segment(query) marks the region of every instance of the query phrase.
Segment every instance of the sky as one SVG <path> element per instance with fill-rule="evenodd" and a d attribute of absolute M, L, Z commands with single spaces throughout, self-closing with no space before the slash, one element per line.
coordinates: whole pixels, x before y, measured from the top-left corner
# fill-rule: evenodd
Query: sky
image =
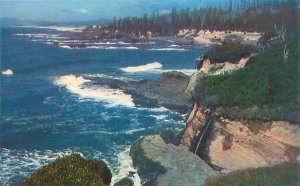
<path fill-rule="evenodd" d="M 225 5 L 227 0 L 0 0 L 0 17 L 24 19 L 25 20 L 37 20 L 57 22 L 70 21 L 84 21 L 102 19 L 111 19 L 114 17 L 137 16 L 142 15 L 145 13 L 151 14 L 154 9 L 159 9 L 161 13 L 166 13 L 173 7 L 180 8 L 196 8 L 210 5 L 215 6 L 220 6 Z"/>

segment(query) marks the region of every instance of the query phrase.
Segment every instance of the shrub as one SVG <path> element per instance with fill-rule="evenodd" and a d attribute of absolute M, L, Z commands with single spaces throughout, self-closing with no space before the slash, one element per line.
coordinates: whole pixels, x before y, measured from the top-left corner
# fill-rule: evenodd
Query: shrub
<path fill-rule="evenodd" d="M 59 158 L 57 158 L 54 162 L 43 167 L 29 177 L 22 185 L 25 186 L 35 186 L 51 185 L 55 186 L 66 185 L 85 185 L 104 186 L 110 184 L 112 175 L 109 169 L 105 163 L 101 160 L 85 159 L 78 154 L 74 154 L 66 156 Z"/>
<path fill-rule="evenodd" d="M 224 42 L 220 45 L 215 45 L 208 49 L 204 56 L 205 59 L 209 59 L 211 63 L 220 63 L 227 62 L 236 63 L 241 60 L 240 59 L 248 57 L 254 52 L 257 51 L 255 47 L 250 45 L 242 44 L 239 42 L 233 41 L 231 42 L 228 41 Z"/>
<path fill-rule="evenodd" d="M 299 81 L 300 79 L 298 69 L 299 69 L 298 34 L 298 30 L 294 29 L 293 33 L 290 29 L 287 39 L 287 45 L 289 48 L 289 57 L 286 63 L 283 59 L 283 47 L 281 43 L 276 41 L 272 43 L 271 48 L 265 50 L 250 58 L 245 68 L 229 73 L 212 76 L 205 76 L 196 89 L 196 97 L 200 97 L 204 93 L 208 95 L 213 94 L 217 95 L 220 99 L 220 103 L 219 106 L 240 106 L 247 107 L 255 105 L 261 106 L 266 105 L 275 107 L 279 105 L 299 108 Z M 221 55 L 214 58 L 218 59 Z"/>

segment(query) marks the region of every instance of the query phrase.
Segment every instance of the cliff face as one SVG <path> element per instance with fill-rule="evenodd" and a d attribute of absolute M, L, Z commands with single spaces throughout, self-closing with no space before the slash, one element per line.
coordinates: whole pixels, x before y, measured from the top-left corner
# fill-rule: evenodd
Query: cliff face
<path fill-rule="evenodd" d="M 266 166 L 270 166 L 288 161 L 300 160 L 299 152 L 300 152 L 300 126 L 286 121 L 268 119 L 268 121 L 257 119 L 251 119 L 251 115 L 248 117 L 225 117 L 226 115 L 218 113 L 218 109 L 208 109 L 206 102 L 207 97 L 211 95 L 198 94 L 197 100 L 187 120 L 186 127 L 180 143 L 194 153 L 199 144 L 197 152 L 205 161 L 216 169 L 225 172 L 229 172 L 240 169 L 249 168 L 254 168 Z M 230 64 L 226 62 L 221 64 L 211 64 L 208 60 L 204 60 L 203 64 L 197 73 L 192 76 L 185 92 L 191 97 L 195 95 L 197 85 L 200 85 L 202 80 L 205 75 L 213 75 L 222 73 L 225 71 L 232 71 L 244 67 L 249 58 L 239 60 L 241 61 L 236 64 Z M 213 118 L 213 122 L 209 125 L 209 130 L 205 130 L 208 122 L 209 118 Z M 201 142 L 199 142 L 201 136 Z"/>
<path fill-rule="evenodd" d="M 207 137 L 202 140 L 199 150 L 206 161 L 215 168 L 224 172 L 229 172 L 235 170 L 247 168 L 255 168 L 265 166 L 270 166 L 288 161 L 300 160 L 299 152 L 300 146 L 300 129 L 298 125 L 292 124 L 286 121 L 271 121 L 267 122 L 261 121 L 239 120 L 232 120 L 221 117 L 215 117 L 215 120 L 206 135 Z M 194 151 L 195 147 L 199 139 L 199 135 L 203 133 L 205 124 L 208 116 L 205 110 L 196 103 L 188 119 L 185 131 L 181 140 L 182 145 Z"/>

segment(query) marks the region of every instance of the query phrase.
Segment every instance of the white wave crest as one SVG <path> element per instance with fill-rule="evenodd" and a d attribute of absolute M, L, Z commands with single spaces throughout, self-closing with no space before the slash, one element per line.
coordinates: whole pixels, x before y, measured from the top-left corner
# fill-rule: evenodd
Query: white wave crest
<path fill-rule="evenodd" d="M 81 98 L 86 99 L 92 99 L 97 101 L 101 101 L 106 103 L 110 106 L 119 106 L 134 107 L 135 105 L 131 96 L 124 93 L 122 90 L 118 89 L 114 89 L 103 86 L 84 86 L 87 82 L 91 82 L 88 80 L 80 76 L 76 76 L 72 74 L 71 75 L 67 75 L 56 78 L 54 82 L 56 85 L 66 87 L 66 89 L 72 93 L 77 95 Z"/>
<path fill-rule="evenodd" d="M 67 49 L 72 49 L 70 46 L 66 45 L 59 45 L 59 47 Z"/>
<path fill-rule="evenodd" d="M 154 48 L 152 49 L 148 49 L 146 50 L 155 51 L 184 51 L 188 49 L 180 48 Z"/>
<path fill-rule="evenodd" d="M 148 116 L 154 117 L 157 121 L 165 120 L 168 116 L 169 115 L 163 115 L 165 114 L 159 115 L 155 115 L 152 114 Z"/>
<path fill-rule="evenodd" d="M 163 72 L 167 72 L 176 71 L 181 72 L 187 75 L 191 75 L 196 72 L 196 69 L 170 69 L 166 70 L 163 70 Z"/>
<path fill-rule="evenodd" d="M 158 69 L 162 68 L 162 64 L 158 62 L 152 62 L 154 63 L 149 63 L 145 65 L 138 66 L 134 66 L 130 67 L 121 68 L 122 71 L 127 72 L 140 72 L 147 71 L 151 70 Z"/>
<path fill-rule="evenodd" d="M 113 50 L 122 49 L 133 50 L 137 50 L 140 48 L 131 46 L 126 47 L 122 47 L 108 46 L 109 47 L 105 46 L 89 46 L 85 48 L 96 49 L 100 49 Z"/>
<path fill-rule="evenodd" d="M 82 30 L 86 28 L 87 27 L 81 26 L 83 27 L 66 26 L 17 26 L 20 27 L 31 28 L 44 29 L 48 29 L 60 31 L 76 32 L 81 32 Z"/>
<path fill-rule="evenodd" d="M 103 74 L 84 74 L 85 77 L 94 78 L 99 78 L 110 79 L 117 80 L 125 82 L 134 81 L 133 79 L 125 77 L 120 76 L 116 77 L 118 76 L 114 76 Z"/>
<path fill-rule="evenodd" d="M 128 176 L 129 172 L 133 172 L 137 172 L 137 171 L 133 166 L 132 160 L 129 154 L 130 152 L 130 147 L 128 147 L 122 152 L 118 154 L 119 170 L 117 174 L 113 176 L 112 181 L 112 185 L 123 178 Z M 135 173 L 133 176 L 134 186 L 141 186 L 141 182 L 140 178 L 137 173 Z"/>
<path fill-rule="evenodd" d="M 131 134 L 142 131 L 147 130 L 144 128 L 140 128 L 136 129 L 133 129 L 125 131 L 125 134 Z"/>
<path fill-rule="evenodd" d="M 1 72 L 3 75 L 10 76 L 14 74 L 14 72 L 10 69 L 6 69 L 8 70 L 5 70 Z"/>

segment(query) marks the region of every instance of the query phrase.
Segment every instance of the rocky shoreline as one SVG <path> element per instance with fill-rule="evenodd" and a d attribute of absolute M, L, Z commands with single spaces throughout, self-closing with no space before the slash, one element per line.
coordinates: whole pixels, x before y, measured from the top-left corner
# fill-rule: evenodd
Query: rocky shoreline
<path fill-rule="evenodd" d="M 300 161 L 300 130 L 299 126 L 288 121 L 280 120 L 271 120 L 267 121 L 261 120 L 241 119 L 227 118 L 226 115 L 214 112 L 201 101 L 194 103 L 193 109 L 190 113 L 186 122 L 186 127 L 182 135 L 176 138 L 180 138 L 180 143 L 175 145 L 169 140 L 164 138 L 165 136 L 154 135 L 141 137 L 137 142 L 132 145 L 130 153 L 134 165 L 137 169 L 143 185 L 202 185 L 210 178 L 220 175 L 224 175 L 237 170 L 262 167 L 269 167 L 286 162 L 291 162 Z M 185 86 L 184 90 L 179 88 L 181 94 L 174 96 L 184 95 L 188 98 L 191 98 L 197 84 L 201 82 L 202 77 L 208 72 L 206 64 L 195 73 L 194 73 Z M 241 65 L 237 64 L 235 68 L 230 69 L 230 71 L 245 67 L 247 60 Z M 151 83 L 141 90 L 146 90 Z"/>
<path fill-rule="evenodd" d="M 242 39 L 244 44 L 256 45 L 259 38 L 261 37 L 262 33 L 254 32 L 230 31 L 215 31 L 205 30 L 185 29 L 179 30 L 178 34 L 166 36 L 161 36 L 153 34 L 149 31 L 146 35 L 139 33 L 130 33 L 116 30 L 108 26 L 98 26 L 96 27 L 88 27 L 79 31 L 77 31 L 71 34 L 62 35 L 62 37 L 66 37 L 71 40 L 78 41 L 74 43 L 65 44 L 71 48 L 86 48 L 88 43 L 93 42 L 101 42 L 105 41 L 107 44 L 111 43 L 115 40 L 119 40 L 125 43 L 133 44 L 140 43 L 145 43 L 159 41 L 167 41 L 171 42 L 175 45 L 186 45 L 209 46 L 218 44 L 223 41 L 228 37 L 234 35 Z M 58 41 L 54 41 L 51 43 L 58 45 L 62 44 Z"/>

